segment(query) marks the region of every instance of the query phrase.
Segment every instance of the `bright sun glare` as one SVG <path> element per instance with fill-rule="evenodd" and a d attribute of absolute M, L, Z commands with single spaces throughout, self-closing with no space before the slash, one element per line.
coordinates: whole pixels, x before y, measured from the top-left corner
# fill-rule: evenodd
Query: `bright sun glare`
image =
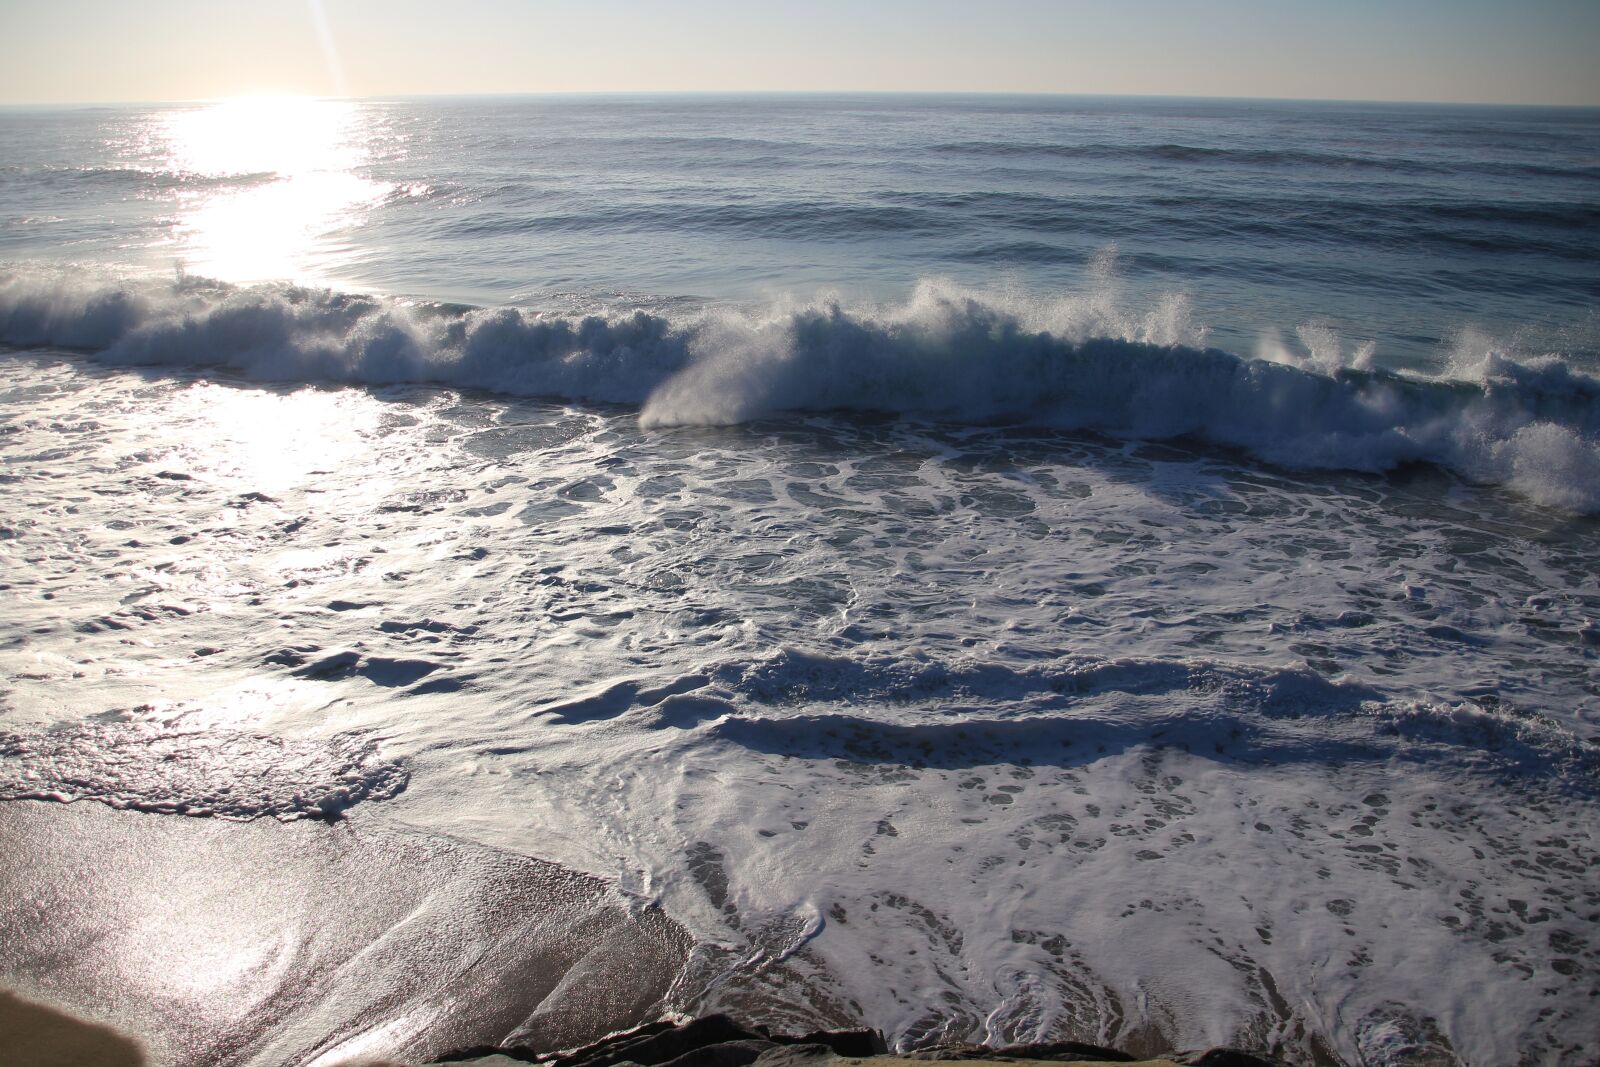
<path fill-rule="evenodd" d="M 191 462 L 204 465 L 219 478 L 237 478 L 241 485 L 273 495 L 305 484 L 314 470 L 336 470 L 355 464 L 370 453 L 366 438 L 376 430 L 379 409 L 361 393 L 307 388 L 287 392 L 237 389 L 201 382 L 186 390 L 180 411 L 186 430 L 186 448 L 193 451 Z M 363 481 L 381 487 L 388 484 L 383 476 L 375 474 Z"/>
<path fill-rule="evenodd" d="M 367 158 L 366 127 L 360 107 L 345 101 L 287 97 L 251 97 L 168 112 L 156 133 L 167 152 L 169 169 L 185 175 L 188 184 L 176 229 L 185 268 L 197 273 L 239 283 L 284 278 L 309 280 L 340 253 L 332 235 L 358 221 L 362 213 L 385 194 L 387 187 L 358 173 Z"/>

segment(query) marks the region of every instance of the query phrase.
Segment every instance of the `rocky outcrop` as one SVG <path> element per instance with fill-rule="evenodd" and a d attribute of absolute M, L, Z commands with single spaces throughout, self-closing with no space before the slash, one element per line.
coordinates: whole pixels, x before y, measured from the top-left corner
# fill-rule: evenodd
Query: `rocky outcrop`
<path fill-rule="evenodd" d="M 714 1014 L 680 1024 L 664 1021 L 647 1024 L 580 1048 L 552 1054 L 517 1047 L 484 1046 L 455 1053 L 437 1062 L 462 1062 L 492 1054 L 549 1067 L 612 1067 L 623 1063 L 648 1067 L 743 1067 L 771 1050 L 797 1046 L 815 1046 L 832 1055 L 856 1058 L 872 1056 L 887 1051 L 882 1035 L 872 1030 L 821 1031 L 800 1036 L 773 1034 L 764 1027 L 742 1025 L 726 1015 Z"/>
<path fill-rule="evenodd" d="M 925 1067 L 931 1061 L 964 1061 L 966 1067 L 981 1067 L 985 1064 L 1042 1062 L 1086 1065 L 1143 1064 L 1147 1067 L 1281 1067 L 1273 1061 L 1241 1050 L 1219 1048 L 1178 1053 L 1164 1059 L 1142 1060 L 1119 1050 L 1076 1042 L 1057 1042 L 998 1047 L 959 1043 L 943 1044 L 905 1053 L 890 1054 L 882 1034 L 872 1030 L 819 1031 L 802 1035 L 777 1034 L 762 1026 L 741 1023 L 726 1015 L 711 1015 L 680 1024 L 665 1021 L 648 1024 L 580 1048 L 554 1053 L 543 1053 L 521 1046 L 484 1046 L 462 1050 L 436 1061 L 442 1063 L 526 1062 L 548 1067 L 835 1067 Z"/>

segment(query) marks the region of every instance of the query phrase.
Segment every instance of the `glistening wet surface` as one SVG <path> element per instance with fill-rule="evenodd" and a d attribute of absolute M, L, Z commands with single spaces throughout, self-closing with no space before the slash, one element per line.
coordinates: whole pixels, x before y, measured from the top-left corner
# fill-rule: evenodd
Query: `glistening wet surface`
<path fill-rule="evenodd" d="M 1234 1041 L 1306 1055 L 1456 1054 L 1491 1059 L 1528 1047 L 1558 1059 L 1581 1047 L 1596 980 L 1596 647 L 1600 527 L 1428 468 L 1395 477 L 1287 472 L 1215 450 L 1016 427 L 817 414 L 723 428 L 640 429 L 637 409 L 555 404 L 413 386 L 361 390 L 254 385 L 190 371 L 143 375 L 46 355 L 7 357 L 15 378 L 0 398 L 6 483 L 4 592 L 14 609 L 1 652 L 6 796 L 82 796 L 156 810 L 294 818 L 334 795 L 357 817 L 401 821 L 597 874 L 664 909 L 702 944 L 677 1004 L 758 1009 L 799 1024 L 867 1020 L 906 1045 L 954 1035 L 1014 1040 L 1047 1034 L 1157 1049 Z M 159 762 L 177 738 L 206 737 L 181 769 Z M 293 762 L 307 786 L 278 792 L 274 758 Z"/>

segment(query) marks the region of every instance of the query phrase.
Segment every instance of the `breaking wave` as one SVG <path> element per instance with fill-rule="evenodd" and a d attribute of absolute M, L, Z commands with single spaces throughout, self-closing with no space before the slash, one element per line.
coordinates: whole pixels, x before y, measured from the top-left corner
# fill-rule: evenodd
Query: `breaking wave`
<path fill-rule="evenodd" d="M 731 424 L 797 410 L 913 413 L 961 421 L 1017 420 L 1141 439 L 1186 438 L 1238 449 L 1281 466 L 1379 472 L 1416 462 L 1436 463 L 1472 480 L 1509 486 L 1543 504 L 1577 512 L 1600 512 L 1600 381 L 1551 356 L 1522 362 L 1491 351 L 1439 378 L 1405 376 L 1370 368 L 1370 351 L 1345 356 L 1337 342 L 1303 331 L 1310 358 L 1265 345 L 1261 359 L 1207 347 L 1182 297 L 1170 297 L 1145 314 L 1128 314 L 1105 292 L 1047 302 L 972 293 L 929 281 L 898 307 L 857 309 L 830 302 L 668 316 L 644 313 L 563 317 L 514 308 L 459 309 L 292 286 L 231 287 L 194 279 L 160 284 L 90 279 L 73 273 L 0 275 L 0 343 L 78 348 L 114 365 L 217 366 L 261 380 L 366 384 L 429 383 L 507 393 L 637 405 L 645 427 Z"/>

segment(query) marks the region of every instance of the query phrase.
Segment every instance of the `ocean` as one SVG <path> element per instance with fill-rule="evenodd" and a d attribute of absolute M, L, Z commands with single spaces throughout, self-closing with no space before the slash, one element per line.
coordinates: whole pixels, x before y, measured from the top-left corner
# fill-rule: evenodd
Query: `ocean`
<path fill-rule="evenodd" d="M 697 945 L 671 1007 L 880 1028 L 902 1049 L 946 1039 L 1254 1046 L 1302 1063 L 1583 1063 L 1600 1043 L 1600 157 L 1600 110 L 1013 96 L 680 95 L 334 100 L 0 110 L 0 798 L 80 800 L 197 819 L 382 820 L 600 875 L 627 901 L 659 905 Z"/>

